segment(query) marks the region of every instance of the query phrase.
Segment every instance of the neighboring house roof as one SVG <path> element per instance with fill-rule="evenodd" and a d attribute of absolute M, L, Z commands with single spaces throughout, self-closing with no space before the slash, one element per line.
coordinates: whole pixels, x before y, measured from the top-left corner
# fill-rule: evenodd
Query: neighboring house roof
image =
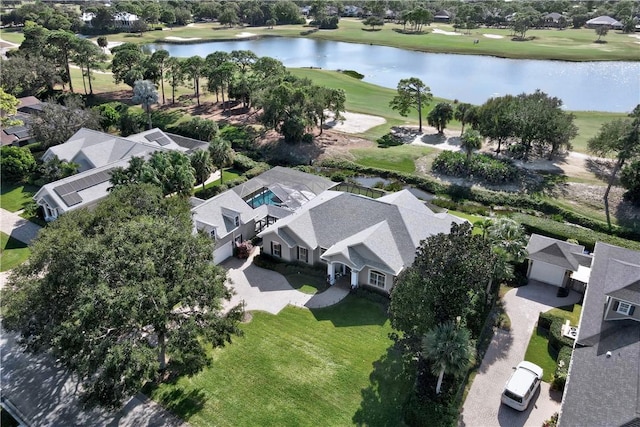
<path fill-rule="evenodd" d="M 281 201 L 284 206 L 295 210 L 319 194 L 335 185 L 335 183 L 326 178 L 319 176 L 306 173 L 292 169 L 277 166 L 231 189 L 242 198 L 245 199 L 261 191 L 266 188 L 272 190 Z"/>
<path fill-rule="evenodd" d="M 190 153 L 198 149 L 205 150 L 209 148 L 209 143 L 207 142 L 194 139 L 171 133 L 166 132 L 165 135 L 175 142 L 178 145 L 188 150 L 187 152 Z"/>
<path fill-rule="evenodd" d="M 292 215 L 280 220 L 258 235 L 263 236 L 275 232 L 289 247 L 302 246 L 312 249 L 325 248 L 323 259 L 341 262 L 358 271 L 367 265 L 395 274 L 413 262 L 416 249 L 424 238 L 437 233 L 449 233 L 452 222 L 461 223 L 465 221 L 447 214 L 435 214 L 406 190 L 377 199 L 354 194 L 327 190 L 303 206 Z"/>
<path fill-rule="evenodd" d="M 640 252 L 634 251 L 598 242 L 595 247 L 591 275 L 586 291 L 578 333 L 562 404 L 559 426 L 564 427 L 593 425 L 610 426 L 639 425 L 640 421 L 640 322 L 632 320 L 604 320 L 607 296 L 620 291 L 640 293 L 638 283 L 640 279 Z"/>
<path fill-rule="evenodd" d="M 21 121 L 23 124 L 3 128 L 0 133 L 0 145 L 7 145 L 19 143 L 30 140 L 32 137 L 29 125 L 32 119 L 32 115 L 41 111 L 46 103 L 41 101 L 33 96 L 18 98 L 19 103 L 17 107 L 17 114 L 12 117 L 13 118 Z"/>
<path fill-rule="evenodd" d="M 61 213 L 80 208 L 90 206 L 108 195 L 110 171 L 117 167 L 128 168 L 129 161 L 133 156 L 147 158 L 155 151 L 174 151 L 189 152 L 191 149 L 182 145 L 197 146 L 192 140 L 188 141 L 180 140 L 183 144 L 179 144 L 159 129 L 154 129 L 126 137 L 120 137 L 89 129 L 83 128 L 77 132 L 65 143 L 49 148 L 42 157 L 45 162 L 56 156 L 61 160 L 78 163 L 80 173 L 64 179 L 46 185 L 33 197 L 40 205 L 46 204 L 50 209 L 56 209 Z M 202 142 L 202 147 L 208 144 Z"/>
<path fill-rule="evenodd" d="M 451 17 L 451 13 L 449 11 L 445 10 L 440 10 L 442 11 L 438 11 L 434 16 L 434 19 L 448 19 Z"/>
<path fill-rule="evenodd" d="M 585 25 L 607 25 L 613 27 L 621 27 L 622 25 L 620 22 L 613 18 L 608 16 L 600 16 L 595 18 L 594 18 L 587 21 Z"/>
<path fill-rule="evenodd" d="M 555 12 L 551 12 L 553 13 L 549 13 L 543 16 L 543 19 L 548 20 L 550 20 L 554 22 L 558 22 L 563 16 L 562 14 Z"/>
<path fill-rule="evenodd" d="M 215 228 L 217 238 L 223 238 L 237 227 L 233 220 L 233 216 L 238 215 L 241 223 L 246 223 L 255 218 L 256 214 L 253 209 L 241 198 L 234 191 L 226 191 L 205 201 L 192 209 L 193 218 L 197 229 L 209 232 Z"/>
<path fill-rule="evenodd" d="M 583 254 L 584 250 L 584 246 L 574 244 L 543 236 L 536 234 L 532 234 L 530 238 L 526 249 L 528 253 L 528 258 L 535 261 L 539 261 L 554 265 L 573 271 L 577 271 L 581 263 L 577 255 Z"/>

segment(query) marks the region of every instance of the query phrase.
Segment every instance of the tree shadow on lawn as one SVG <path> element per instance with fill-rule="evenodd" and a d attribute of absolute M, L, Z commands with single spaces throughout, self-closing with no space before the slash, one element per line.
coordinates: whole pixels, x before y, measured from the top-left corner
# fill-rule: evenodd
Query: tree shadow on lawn
<path fill-rule="evenodd" d="M 348 295 L 344 300 L 337 304 L 327 307 L 309 309 L 317 321 L 330 321 L 336 327 L 344 327 L 370 325 L 383 325 L 389 320 L 385 310 L 381 304 L 353 295 Z"/>
<path fill-rule="evenodd" d="M 611 175 L 611 171 L 613 167 L 613 162 L 609 160 L 589 158 L 585 160 L 585 165 L 587 170 L 591 172 L 600 180 L 604 182 L 608 182 Z M 618 179 L 616 179 L 616 183 L 618 183 Z"/>
<path fill-rule="evenodd" d="M 360 426 L 367 425 L 403 425 L 403 406 L 412 388 L 413 380 L 404 368 L 401 352 L 392 345 L 382 357 L 373 363 L 373 370 L 370 375 L 370 385 L 366 388 L 361 390 L 362 400 L 360 406 L 352 418 L 353 423 Z"/>
<path fill-rule="evenodd" d="M 160 401 L 164 407 L 184 420 L 187 420 L 195 414 L 202 410 L 206 401 L 206 395 L 201 388 L 195 388 L 187 391 L 180 386 L 175 386 L 159 392 L 155 396 L 156 400 Z"/>

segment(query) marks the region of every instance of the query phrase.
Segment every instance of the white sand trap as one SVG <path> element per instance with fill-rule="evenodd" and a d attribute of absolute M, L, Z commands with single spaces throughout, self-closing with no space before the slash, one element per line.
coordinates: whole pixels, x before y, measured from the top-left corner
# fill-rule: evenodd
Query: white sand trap
<path fill-rule="evenodd" d="M 435 28 L 431 33 L 444 35 L 451 36 L 456 36 L 463 35 L 462 33 L 445 31 L 437 28 Z"/>
<path fill-rule="evenodd" d="M 236 35 L 236 37 L 241 38 L 251 37 L 256 35 L 256 34 L 248 32 L 243 32 L 241 33 Z"/>
<path fill-rule="evenodd" d="M 635 38 L 640 40 L 640 35 L 627 35 L 630 37 Z"/>
<path fill-rule="evenodd" d="M 167 40 L 180 41 L 192 41 L 201 40 L 201 38 L 186 38 L 174 36 L 169 36 L 164 38 Z"/>
<path fill-rule="evenodd" d="M 341 114 L 345 119 L 343 123 L 332 120 L 330 112 L 328 115 L 331 117 L 325 123 L 325 127 L 342 132 L 353 134 L 362 133 L 372 128 L 386 123 L 385 119 L 381 117 L 355 113 L 345 112 Z"/>
<path fill-rule="evenodd" d="M 491 34 L 483 34 L 484 37 L 494 39 L 501 39 L 505 37 L 501 35 Z"/>

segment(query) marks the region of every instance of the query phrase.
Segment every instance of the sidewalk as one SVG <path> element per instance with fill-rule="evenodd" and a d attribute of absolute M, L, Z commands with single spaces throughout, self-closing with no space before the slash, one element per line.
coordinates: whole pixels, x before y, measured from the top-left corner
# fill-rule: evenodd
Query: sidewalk
<path fill-rule="evenodd" d="M 18 214 L 10 212 L 4 209 L 0 208 L 0 231 L 20 241 L 28 244 L 37 236 L 39 231 L 42 227 L 21 217 Z"/>

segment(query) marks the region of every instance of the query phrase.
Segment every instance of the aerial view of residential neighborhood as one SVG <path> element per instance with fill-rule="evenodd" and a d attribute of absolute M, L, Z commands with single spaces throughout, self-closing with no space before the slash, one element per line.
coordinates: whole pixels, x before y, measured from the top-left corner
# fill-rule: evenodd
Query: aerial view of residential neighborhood
<path fill-rule="evenodd" d="M 151 426 L 640 427 L 640 0 L 7 0 L 0 2 L 0 427 L 45 426 Z"/>

